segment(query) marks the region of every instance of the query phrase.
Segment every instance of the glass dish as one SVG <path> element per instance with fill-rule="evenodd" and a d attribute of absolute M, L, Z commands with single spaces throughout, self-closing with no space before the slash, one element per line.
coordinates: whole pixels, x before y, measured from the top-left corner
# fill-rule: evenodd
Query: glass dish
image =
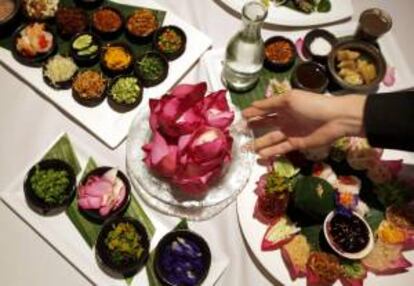
<path fill-rule="evenodd" d="M 224 209 L 237 198 L 237 195 L 243 190 L 247 183 L 249 178 L 254 164 L 255 156 L 253 153 L 242 150 L 242 146 L 249 142 L 253 139 L 253 134 L 249 131 L 243 130 L 240 128 L 242 121 L 240 113 L 236 111 L 234 122 L 230 128 L 230 132 L 234 140 L 232 152 L 233 159 L 217 183 L 210 186 L 208 191 L 201 197 L 194 197 L 182 192 L 178 189 L 171 185 L 168 181 L 157 176 L 149 170 L 143 161 L 144 153 L 141 147 L 145 144 L 150 141 L 152 133 L 148 124 L 149 112 L 148 108 L 138 114 L 132 123 L 127 142 L 127 171 L 131 181 L 136 191 L 145 202 L 155 209 L 163 213 L 173 216 L 194 220 L 206 220 L 216 215 Z"/>

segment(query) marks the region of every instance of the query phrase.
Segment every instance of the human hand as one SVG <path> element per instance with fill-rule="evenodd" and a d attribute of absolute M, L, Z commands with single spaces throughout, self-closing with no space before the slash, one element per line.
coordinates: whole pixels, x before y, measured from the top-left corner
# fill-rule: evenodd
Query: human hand
<path fill-rule="evenodd" d="M 292 90 L 285 94 L 258 101 L 253 102 L 252 105 L 243 111 L 243 115 L 248 121 L 250 126 L 255 127 L 260 127 L 271 126 L 276 129 L 259 138 L 255 139 L 250 148 L 257 152 L 262 158 L 267 158 L 272 156 L 284 154 L 294 150 L 303 150 L 321 147 L 331 144 L 337 139 L 347 136 L 363 135 L 363 114 L 366 98 L 365 96 L 355 95 L 336 97 L 316 94 L 299 90 Z"/>

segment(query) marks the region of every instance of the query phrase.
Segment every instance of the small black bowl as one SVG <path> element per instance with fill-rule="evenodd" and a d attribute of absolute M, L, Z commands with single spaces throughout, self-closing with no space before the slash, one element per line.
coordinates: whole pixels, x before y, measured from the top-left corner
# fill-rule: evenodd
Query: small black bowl
<path fill-rule="evenodd" d="M 166 79 L 168 75 L 169 65 L 167 59 L 161 54 L 157 52 L 153 51 L 144 54 L 137 59 L 134 66 L 135 73 L 141 82 L 144 87 L 150 87 L 158 85 Z M 151 57 L 156 59 L 159 60 L 162 66 L 162 74 L 156 78 L 149 78 L 145 76 L 145 73 L 143 73 L 140 64 L 144 58 L 149 58 L 147 57 Z"/>
<path fill-rule="evenodd" d="M 108 215 L 104 216 L 100 215 L 98 210 L 84 210 L 78 206 L 79 211 L 88 219 L 96 223 L 102 223 L 107 220 L 113 218 L 123 215 L 129 205 L 131 198 L 131 187 L 128 179 L 124 173 L 118 170 L 117 177 L 121 179 L 125 185 L 126 195 L 123 201 L 118 209 L 111 211 Z M 82 180 L 79 186 L 84 185 L 91 176 L 96 176 L 100 177 L 104 175 L 108 171 L 113 168 L 109 167 L 99 167 L 89 172 Z"/>
<path fill-rule="evenodd" d="M 179 27 L 170 25 L 171 26 L 164 26 L 160 28 L 154 33 L 153 44 L 153 48 L 157 51 L 164 55 L 167 59 L 167 60 L 172 61 L 178 58 L 185 52 L 187 39 L 184 31 L 180 28 Z M 158 42 L 160 37 L 165 31 L 169 30 L 170 29 L 176 32 L 182 40 L 182 45 L 177 50 L 173 52 L 169 52 L 163 51 Z"/>
<path fill-rule="evenodd" d="M 102 39 L 107 40 L 111 40 L 116 38 L 122 34 L 124 26 L 125 20 L 123 15 L 121 11 L 113 7 L 107 6 L 103 6 L 94 11 L 91 15 L 91 25 L 94 32 L 99 35 Z M 116 13 L 119 17 L 120 21 L 121 22 L 119 27 L 106 31 L 104 31 L 100 29 L 96 25 L 94 18 L 95 18 L 96 13 L 99 13 L 105 10 L 109 10 Z"/>
<path fill-rule="evenodd" d="M 321 38 L 327 41 L 331 46 L 331 50 L 333 50 L 334 46 L 338 43 L 338 40 L 335 35 L 334 35 L 328 31 L 323 29 L 314 29 L 307 34 L 304 39 L 303 52 L 306 57 L 306 58 L 310 58 L 314 61 L 318 62 L 325 65 L 327 63 L 327 59 L 330 53 L 330 50 L 327 54 L 323 55 L 315 53 L 312 51 L 311 46 L 314 41 L 319 38 Z"/>
<path fill-rule="evenodd" d="M 349 40 L 347 41 L 339 42 L 334 48 L 329 56 L 328 61 L 328 69 L 334 80 L 338 84 L 345 90 L 347 91 L 363 93 L 368 93 L 373 92 L 378 89 L 378 88 L 385 76 L 387 67 L 386 61 L 381 52 L 376 46 L 367 42 L 356 40 Z M 369 58 L 376 67 L 377 76 L 375 80 L 369 84 L 357 85 L 352 85 L 348 83 L 343 79 L 339 75 L 337 67 L 337 61 L 336 56 L 338 51 L 347 49 L 357 51 L 361 53 L 364 58 Z"/>
<path fill-rule="evenodd" d="M 50 79 L 50 78 L 46 76 L 45 72 L 46 68 L 46 66 L 49 60 L 53 59 L 54 58 L 50 58 L 47 62 L 44 63 L 42 69 L 43 79 L 47 85 L 54 89 L 59 90 L 63 90 L 70 89 L 72 86 L 73 79 L 75 78 L 79 70 L 79 69 L 74 73 L 70 79 L 60 82 L 53 83 Z M 66 57 L 69 58 L 71 57 Z"/>
<path fill-rule="evenodd" d="M 275 72 L 283 72 L 288 70 L 293 66 L 295 62 L 297 57 L 297 53 L 295 45 L 290 39 L 280 36 L 276 36 L 270 38 L 266 40 L 264 44 L 265 48 L 265 51 L 264 66 L 268 69 Z M 281 42 L 288 43 L 289 46 L 291 51 L 291 55 L 290 59 L 286 62 L 278 62 L 269 58 L 266 52 L 267 47 L 277 42 Z"/>
<path fill-rule="evenodd" d="M 138 8 L 140 9 L 136 9 L 133 13 L 128 16 L 125 22 L 125 29 L 128 40 L 134 43 L 141 44 L 147 43 L 151 41 L 156 30 L 159 29 L 160 25 L 157 16 L 154 12 L 154 11 L 144 8 Z M 149 10 L 151 14 L 152 13 L 155 18 L 157 23 L 157 27 L 152 31 L 144 35 L 136 35 L 138 34 L 132 32 L 129 28 L 129 24 L 132 18 L 135 14 L 137 12 L 141 10 Z"/>
<path fill-rule="evenodd" d="M 113 109 L 118 112 L 122 113 L 130 111 L 135 108 L 141 103 L 143 96 L 143 87 L 138 78 L 133 75 L 120 75 L 122 76 L 115 77 L 110 83 L 107 89 L 108 102 L 112 109 Z M 117 102 L 113 97 L 112 92 L 111 94 L 112 87 L 116 82 L 119 79 L 124 78 L 126 77 L 132 77 L 137 78 L 140 89 L 137 94 L 139 98 L 133 104 L 121 103 Z"/>
<path fill-rule="evenodd" d="M 22 4 L 22 0 L 14 0 L 14 9 L 11 14 L 10 14 L 0 22 L 0 37 L 4 36 L 11 32 L 10 30 L 11 30 L 14 25 L 19 19 L 19 13 L 21 9 L 20 9 Z"/>
<path fill-rule="evenodd" d="M 105 1 L 103 0 L 74 0 L 74 1 L 77 5 L 82 7 L 86 9 L 94 9 L 100 6 Z"/>
<path fill-rule="evenodd" d="M 57 42 L 57 37 L 50 27 L 46 26 L 46 31 L 51 33 L 53 37 L 53 43 L 51 48 L 48 52 L 42 53 L 36 56 L 32 57 L 27 57 L 21 54 L 17 49 L 17 40 L 19 39 L 21 31 L 33 23 L 29 23 L 31 24 L 26 24 L 21 26 L 17 29 L 13 35 L 12 40 L 13 44 L 12 49 L 12 54 L 15 60 L 24 65 L 34 67 L 39 67 L 50 57 L 56 53 L 58 45 Z"/>
<path fill-rule="evenodd" d="M 74 172 L 72 168 L 65 162 L 61 160 L 55 159 L 50 159 L 41 161 L 31 168 L 27 174 L 24 183 L 24 191 L 26 200 L 30 208 L 36 212 L 42 215 L 54 215 L 59 213 L 65 210 L 69 206 L 73 199 L 75 195 L 76 177 Z M 67 195 L 63 202 L 59 204 L 54 204 L 48 203 L 43 200 L 36 195 L 31 185 L 30 180 L 35 173 L 37 167 L 41 170 L 47 170 L 51 169 L 56 170 L 63 170 L 67 172 L 69 181 L 69 184 L 65 191 Z"/>
<path fill-rule="evenodd" d="M 59 3 L 57 3 L 56 10 L 54 14 L 50 16 L 39 16 L 37 17 L 29 14 L 26 7 L 26 1 L 23 1 L 22 8 L 21 6 L 23 16 L 24 16 L 27 21 L 34 21 L 47 22 L 51 24 L 53 21 L 56 14 L 57 9 L 59 5 Z"/>
<path fill-rule="evenodd" d="M 200 274 L 199 272 L 198 282 L 194 285 L 201 285 L 207 276 L 210 268 L 211 262 L 211 252 L 209 247 L 206 241 L 199 235 L 191 231 L 187 230 L 177 230 L 169 233 L 164 236 L 159 242 L 155 250 L 154 265 L 155 273 L 158 279 L 163 285 L 172 286 L 178 285 L 173 282 L 174 281 L 169 281 L 162 266 L 161 259 L 162 254 L 169 245 L 178 238 L 190 240 L 197 245 L 202 253 L 202 261 L 204 268 Z"/>
<path fill-rule="evenodd" d="M 100 61 L 100 65 L 102 70 L 107 76 L 112 77 L 113 77 L 124 74 L 128 74 L 132 72 L 134 63 L 134 54 L 130 46 L 127 44 L 123 42 L 117 42 L 113 43 L 109 43 L 102 47 L 101 52 Z M 125 68 L 121 69 L 113 69 L 107 65 L 105 61 L 105 57 L 107 50 L 112 47 L 122 47 L 126 52 L 130 54 L 131 58 L 130 62 Z"/>
<path fill-rule="evenodd" d="M 119 217 L 106 222 L 103 226 L 98 236 L 95 248 L 95 255 L 99 266 L 108 274 L 115 277 L 130 277 L 142 269 L 149 257 L 150 241 L 146 230 L 143 224 L 139 221 L 133 218 L 127 217 Z M 135 261 L 130 261 L 123 264 L 116 264 L 111 258 L 110 250 L 108 248 L 105 243 L 106 238 L 111 230 L 112 230 L 120 223 L 128 223 L 132 224 L 137 232 L 142 237 L 140 242 L 144 250 L 141 256 Z"/>
<path fill-rule="evenodd" d="M 93 66 L 99 61 L 100 57 L 102 42 L 98 36 L 92 33 L 88 32 L 82 32 L 73 37 L 70 44 L 70 53 L 72 57 L 79 66 L 84 67 Z M 75 41 L 80 37 L 84 35 L 90 35 L 92 38 L 92 44 L 90 45 L 96 45 L 97 47 L 97 51 L 89 55 L 83 55 L 79 54 L 81 50 L 77 50 L 74 46 Z"/>
<path fill-rule="evenodd" d="M 58 10 L 56 14 L 55 21 L 58 33 L 62 39 L 66 40 L 70 40 L 74 36 L 79 33 L 87 31 L 89 28 L 89 19 L 86 11 L 80 8 L 71 6 L 59 6 Z M 69 15 L 72 17 L 78 17 L 77 21 L 79 24 L 79 20 L 81 20 L 81 25 L 76 26 L 72 25 L 67 25 L 66 21 L 61 20 Z"/>
<path fill-rule="evenodd" d="M 317 93 L 324 93 L 329 85 L 329 79 L 326 73 L 326 70 L 324 66 L 318 63 L 314 62 L 304 62 L 297 65 L 294 70 L 292 74 L 292 85 L 296 88 Z"/>
<path fill-rule="evenodd" d="M 108 79 L 105 78 L 106 82 L 105 84 L 105 88 L 100 96 L 95 98 L 87 98 L 80 96 L 80 94 L 76 90 L 72 83 L 72 95 L 76 102 L 77 102 L 82 105 L 89 107 L 94 107 L 98 105 L 104 101 L 106 97 L 106 90 L 108 86 Z M 76 76 L 74 79 L 74 83 L 76 80 Z M 77 75 L 78 77 L 81 72 L 80 72 Z M 96 72 L 100 73 L 99 71 Z"/>

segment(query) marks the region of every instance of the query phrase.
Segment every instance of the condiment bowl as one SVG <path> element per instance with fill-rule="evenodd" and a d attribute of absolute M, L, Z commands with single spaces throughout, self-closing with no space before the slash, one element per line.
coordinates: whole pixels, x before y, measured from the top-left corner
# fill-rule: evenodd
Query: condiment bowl
<path fill-rule="evenodd" d="M 120 206 L 116 209 L 111 211 L 105 216 L 100 215 L 98 210 L 87 210 L 83 209 L 78 205 L 79 211 L 88 219 L 96 223 L 102 223 L 107 220 L 113 218 L 123 215 L 129 205 L 131 198 L 131 187 L 128 179 L 124 173 L 118 170 L 117 177 L 121 179 L 124 184 L 126 192 L 125 198 L 123 200 Z M 100 167 L 93 170 L 88 173 L 82 180 L 78 188 L 82 185 L 86 184 L 86 183 L 90 177 L 95 176 L 100 177 L 104 175 L 108 171 L 113 168 L 105 166 L 106 167 Z"/>
<path fill-rule="evenodd" d="M 134 69 L 135 73 L 141 82 L 144 87 L 150 87 L 158 85 L 166 79 L 168 75 L 169 65 L 167 60 L 163 55 L 159 53 L 154 51 L 151 51 L 144 54 L 137 58 L 135 62 Z M 141 67 L 140 66 L 140 62 L 147 57 L 152 57 L 157 59 L 160 61 L 163 70 L 162 75 L 155 79 L 147 78 L 143 72 Z"/>
<path fill-rule="evenodd" d="M 72 57 L 79 66 L 83 67 L 92 66 L 96 64 L 99 60 L 101 51 L 102 43 L 101 39 L 95 34 L 90 32 L 83 32 L 74 36 L 70 42 L 70 53 Z M 82 56 L 77 54 L 76 50 L 73 45 L 78 38 L 84 35 L 90 35 L 92 38 L 93 44 L 94 44 L 98 46 L 98 50 L 94 53 L 88 56 Z"/>
<path fill-rule="evenodd" d="M 372 92 L 378 89 L 378 88 L 385 76 L 387 67 L 386 62 L 380 50 L 372 44 L 366 42 L 355 40 L 348 40 L 350 41 L 339 42 L 334 48 L 328 58 L 328 69 L 336 83 L 346 90 L 351 92 L 368 93 Z M 340 77 L 339 73 L 337 66 L 338 62 L 336 58 L 337 52 L 341 50 L 347 50 L 347 49 L 360 52 L 363 57 L 368 59 L 375 65 L 376 69 L 377 77 L 370 84 L 358 85 L 354 85 L 350 84 Z"/>
<path fill-rule="evenodd" d="M 116 277 L 123 278 L 132 276 L 143 268 L 149 257 L 150 241 L 146 228 L 141 222 L 136 219 L 129 217 L 117 217 L 119 218 L 112 219 L 106 222 L 103 226 L 98 236 L 95 248 L 96 259 L 100 267 L 108 274 Z M 139 242 L 143 249 L 142 253 L 138 259 L 131 261 L 125 261 L 121 263 L 116 263 L 111 257 L 111 251 L 106 245 L 105 241 L 110 231 L 112 231 L 119 223 L 127 223 L 133 225 L 137 233 L 141 237 Z"/>
<path fill-rule="evenodd" d="M 332 237 L 330 234 L 330 225 L 333 218 L 336 215 L 336 211 L 332 211 L 326 216 L 323 226 L 323 230 L 324 236 L 330 248 L 339 255 L 345 258 L 353 260 L 357 260 L 361 259 L 365 257 L 373 250 L 374 246 L 374 238 L 373 233 L 370 227 L 364 218 L 355 212 L 352 213 L 352 215 L 357 217 L 360 221 L 361 220 L 367 229 L 369 238 L 368 243 L 365 248 L 358 252 L 354 253 L 346 252 L 339 248 L 339 246 L 334 242 Z"/>
<path fill-rule="evenodd" d="M 288 70 L 293 66 L 295 62 L 297 57 L 297 53 L 295 45 L 290 39 L 280 36 L 276 36 L 270 38 L 266 40 L 264 44 L 265 46 L 265 51 L 264 66 L 268 69 L 275 72 L 283 72 Z M 289 53 L 290 53 L 290 57 L 285 60 L 287 61 L 277 61 L 273 59 L 270 58 L 266 52 L 266 49 L 271 45 L 276 43 L 287 43 L 290 50 Z"/>
<path fill-rule="evenodd" d="M 100 97 L 94 98 L 85 98 L 81 96 L 80 95 L 76 90 L 72 83 L 72 95 L 75 100 L 80 104 L 89 107 L 93 107 L 98 105 L 104 101 L 107 95 L 106 90 L 108 86 L 109 81 L 105 78 L 106 81 L 104 90 L 103 91 Z M 76 80 L 76 78 L 75 76 L 73 84 Z M 77 75 L 78 76 L 80 73 L 77 74 Z"/>
<path fill-rule="evenodd" d="M 317 93 L 324 93 L 329 85 L 329 80 L 327 76 L 325 67 L 319 63 L 313 62 L 304 62 L 299 64 L 295 67 L 293 71 L 291 80 L 294 87 L 304 90 Z"/>
<path fill-rule="evenodd" d="M 164 55 L 167 59 L 167 60 L 172 61 L 178 58 L 185 52 L 187 39 L 185 32 L 180 28 L 179 27 L 170 25 L 171 26 L 164 26 L 160 28 L 154 33 L 153 44 L 153 48 L 157 51 Z M 162 34 L 169 29 L 170 29 L 174 31 L 181 37 L 182 41 L 182 43 L 178 50 L 174 52 L 168 53 L 163 51 L 159 44 L 159 39 Z"/>
<path fill-rule="evenodd" d="M 114 77 L 119 75 L 126 74 L 130 73 L 133 69 L 133 67 L 135 59 L 133 51 L 129 45 L 127 43 L 123 42 L 115 42 L 113 43 L 109 43 L 103 46 L 101 51 L 100 64 L 102 70 L 106 75 L 110 77 Z M 113 69 L 106 64 L 105 60 L 105 56 L 107 49 L 111 48 L 112 47 L 120 47 L 124 48 L 126 52 L 130 54 L 131 58 L 130 62 L 125 68 L 121 69 Z"/>
<path fill-rule="evenodd" d="M 326 64 L 327 62 L 328 57 L 330 53 L 336 44 L 337 44 L 338 40 L 335 35 L 334 35 L 328 31 L 323 29 L 314 29 L 307 34 L 304 39 L 303 52 L 306 57 L 311 59 L 322 64 Z M 312 43 L 319 38 L 326 40 L 331 46 L 331 48 L 328 53 L 324 55 L 315 53 L 312 49 Z"/>
<path fill-rule="evenodd" d="M 76 177 L 74 172 L 71 166 L 64 161 L 56 159 L 48 159 L 39 162 L 29 170 L 24 181 L 24 192 L 26 200 L 30 208 L 36 212 L 42 215 L 54 215 L 59 213 L 65 210 L 69 206 L 73 199 L 75 195 Z M 48 170 L 65 171 L 68 175 L 69 182 L 68 186 L 65 190 L 66 195 L 64 200 L 60 203 L 55 204 L 46 202 L 42 199 L 37 196 L 31 184 L 30 180 L 35 173 L 37 169 L 42 170 Z"/>
<path fill-rule="evenodd" d="M 9 15 L 2 20 L 0 22 L 0 36 L 10 33 L 13 27 L 12 27 L 17 21 L 19 17 L 19 12 L 22 4 L 22 0 L 14 0 L 14 8 L 13 12 L 9 14 Z"/>
<path fill-rule="evenodd" d="M 95 10 L 94 10 L 91 16 L 91 25 L 94 32 L 99 35 L 102 39 L 107 40 L 109 40 L 117 38 L 123 31 L 125 20 L 123 15 L 121 11 L 113 7 L 109 6 L 103 6 Z M 104 10 L 110 10 L 116 13 L 119 17 L 121 21 L 121 23 L 119 27 L 115 29 L 115 28 L 109 31 L 104 31 L 95 25 L 93 18 L 94 18 L 95 13 L 99 12 Z"/>
<path fill-rule="evenodd" d="M 68 80 L 61 81 L 59 82 L 53 83 L 47 75 L 46 77 L 46 67 L 49 60 L 54 59 L 52 58 L 48 59 L 44 64 L 43 62 L 42 69 L 42 73 L 44 82 L 49 86 L 54 89 L 59 90 L 66 90 L 71 88 L 72 86 L 73 79 L 74 79 L 79 71 L 79 67 L 76 71 Z M 71 58 L 67 56 L 65 56 L 63 57 L 69 58 Z"/>
<path fill-rule="evenodd" d="M 51 48 L 48 52 L 43 53 L 33 57 L 27 57 L 21 54 L 17 49 L 17 42 L 20 36 L 20 32 L 30 25 L 30 24 L 24 24 L 19 27 L 14 33 L 12 37 L 12 57 L 20 63 L 27 66 L 38 67 L 42 66 L 43 63 L 50 57 L 54 55 L 57 51 L 57 36 L 50 27 L 46 25 L 46 30 L 53 35 L 53 44 Z"/>
<path fill-rule="evenodd" d="M 107 93 L 108 101 L 109 105 L 116 111 L 122 113 L 130 111 L 135 108 L 141 103 L 143 95 L 143 87 L 138 78 L 132 75 L 121 75 L 119 76 L 114 78 L 110 83 L 107 89 Z M 113 95 L 112 93 L 112 89 L 113 85 L 117 82 L 118 79 L 125 78 L 130 78 L 128 77 L 133 77 L 137 78 L 138 82 L 137 83 L 140 88 L 137 94 L 138 98 L 134 103 L 130 104 L 124 103 L 120 103 L 115 100 Z"/>
<path fill-rule="evenodd" d="M 199 235 L 194 232 L 187 230 L 175 230 L 165 235 L 159 242 L 155 250 L 154 263 L 155 274 L 160 282 L 164 285 L 170 286 L 179 285 L 176 281 L 171 281 L 165 271 L 162 265 L 162 259 L 163 253 L 169 245 L 171 245 L 178 238 L 184 239 L 190 241 L 196 245 L 201 253 L 202 267 L 198 274 L 197 281 L 193 284 L 187 284 L 195 286 L 201 285 L 207 276 L 210 268 L 211 262 L 211 252 L 209 247 L 206 241 Z"/>
<path fill-rule="evenodd" d="M 129 23 L 134 16 L 135 10 L 131 15 L 128 16 L 125 22 L 125 27 L 126 35 L 129 41 L 140 44 L 142 44 L 150 42 L 153 38 L 155 32 L 160 26 L 157 16 L 153 10 L 152 12 L 157 20 L 157 27 L 152 31 L 145 35 L 138 35 L 132 32 L 128 27 Z M 143 8 L 138 8 L 136 11 L 141 9 Z"/>

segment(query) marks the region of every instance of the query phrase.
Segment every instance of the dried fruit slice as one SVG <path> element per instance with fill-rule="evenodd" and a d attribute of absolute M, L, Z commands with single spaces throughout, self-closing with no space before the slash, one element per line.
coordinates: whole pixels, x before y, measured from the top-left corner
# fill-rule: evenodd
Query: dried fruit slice
<path fill-rule="evenodd" d="M 378 275 L 389 275 L 406 272 L 408 268 L 412 266 L 412 265 L 409 261 L 405 259 L 401 252 L 404 246 L 400 245 L 387 244 L 378 239 L 374 248 L 370 254 L 362 260 L 363 265 L 370 271 Z"/>
<path fill-rule="evenodd" d="M 311 249 L 306 237 L 300 234 L 293 237 L 294 238 L 283 246 L 282 246 L 281 250 L 281 254 L 285 264 L 288 269 L 290 275 L 292 280 L 294 280 L 300 277 L 306 277 L 306 265 L 309 258 Z"/>
<path fill-rule="evenodd" d="M 300 228 L 296 227 L 296 225 L 292 224 L 286 217 L 282 217 L 268 228 L 263 238 L 261 246 L 262 251 L 268 251 L 275 250 L 291 240 L 294 236 L 294 235 L 300 231 Z"/>

